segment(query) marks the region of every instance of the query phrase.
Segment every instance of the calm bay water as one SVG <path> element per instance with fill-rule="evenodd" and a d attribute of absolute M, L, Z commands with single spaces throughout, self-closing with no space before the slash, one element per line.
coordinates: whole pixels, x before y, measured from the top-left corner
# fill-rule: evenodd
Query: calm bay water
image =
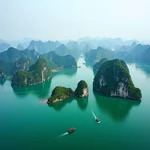
<path fill-rule="evenodd" d="M 80 58 L 77 63 L 81 68 L 54 73 L 53 78 L 46 83 L 26 88 L 17 88 L 13 89 L 9 80 L 0 84 L 0 150 L 39 150 L 43 149 L 59 150 L 65 149 L 66 150 L 73 149 L 71 150 L 81 149 L 92 150 L 96 149 L 111 150 L 113 149 L 118 150 L 136 149 L 141 150 L 146 149 L 150 149 L 150 73 L 149 67 L 137 66 L 133 64 L 128 65 L 134 84 L 142 90 L 143 97 L 141 102 L 136 101 L 105 97 L 96 93 L 93 93 L 92 86 L 94 75 L 91 67 L 83 65 L 84 59 Z M 73 98 L 57 104 L 52 107 L 44 103 L 44 100 L 49 97 L 54 87 L 58 85 L 72 88 L 74 90 L 81 79 L 85 80 L 88 84 L 89 88 L 89 97 L 86 99 L 77 99 Z M 59 136 L 72 127 L 76 127 L 76 131 L 72 135 Z M 92 114 L 92 110 L 101 121 L 100 125 L 96 123 Z"/>

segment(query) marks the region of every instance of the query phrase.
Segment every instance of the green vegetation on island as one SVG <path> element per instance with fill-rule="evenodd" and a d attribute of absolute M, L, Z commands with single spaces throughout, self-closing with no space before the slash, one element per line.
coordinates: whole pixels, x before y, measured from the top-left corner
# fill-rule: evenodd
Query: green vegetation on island
<path fill-rule="evenodd" d="M 51 76 L 51 71 L 47 65 L 46 60 L 41 58 L 35 63 L 35 64 L 30 67 L 29 71 L 26 71 L 20 70 L 15 73 L 12 79 L 12 84 L 13 88 L 15 86 L 27 86 L 39 83 L 44 82 L 50 78 Z"/>
<path fill-rule="evenodd" d="M 20 50 L 10 47 L 8 50 L 0 53 L 0 68 L 4 70 L 6 74 L 6 76 L 13 76 L 16 72 L 20 70 L 24 71 L 28 71 L 31 65 L 33 64 L 40 58 L 46 59 L 46 62 L 48 66 L 51 70 L 57 70 L 68 68 L 77 68 L 77 63 L 75 59 L 75 58 L 70 55 L 62 56 L 57 55 L 54 51 L 46 54 L 41 55 L 39 54 L 34 50 L 27 50 L 29 49 L 24 50 Z M 21 71 L 20 73 L 22 74 Z"/>
<path fill-rule="evenodd" d="M 56 86 L 52 92 L 51 96 L 48 100 L 48 103 L 52 104 L 63 100 L 67 98 L 72 97 L 74 95 L 74 91 L 70 88 L 60 87 L 62 86 L 57 86 L 57 88 Z"/>
<path fill-rule="evenodd" d="M 67 98 L 72 97 L 79 97 L 79 98 L 83 97 L 87 97 L 88 95 L 88 88 L 87 83 L 83 80 L 81 80 L 78 84 L 76 90 L 74 91 L 70 88 L 69 88 L 58 86 L 53 89 L 52 93 L 50 98 L 48 98 L 48 102 L 46 103 L 51 104 L 52 104 L 62 101 Z"/>
<path fill-rule="evenodd" d="M 108 61 L 108 59 L 106 58 L 102 58 L 100 61 L 94 64 L 93 69 L 94 72 L 97 72 L 100 67 L 104 62 Z"/>
<path fill-rule="evenodd" d="M 19 70 L 28 71 L 32 63 L 30 59 L 22 58 L 19 59 L 19 60 L 15 62 L 13 69 L 13 74 Z"/>
<path fill-rule="evenodd" d="M 140 89 L 135 87 L 133 83 L 130 75 L 129 70 L 126 64 L 123 60 L 115 59 L 113 60 L 107 61 L 101 65 L 94 79 L 93 86 L 93 90 L 96 91 L 97 91 L 107 96 L 118 97 L 128 98 L 131 99 L 140 100 L 142 96 Z"/>

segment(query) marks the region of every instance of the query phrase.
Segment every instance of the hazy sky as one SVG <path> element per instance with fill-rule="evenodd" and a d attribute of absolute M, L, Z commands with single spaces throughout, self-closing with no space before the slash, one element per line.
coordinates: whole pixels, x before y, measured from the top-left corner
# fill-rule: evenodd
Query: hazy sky
<path fill-rule="evenodd" d="M 119 37 L 129 39 L 150 40 L 150 0 L 0 0 L 0 39 L 12 40 L 21 39 L 25 37 L 34 38 L 44 40 L 56 40 L 77 39 L 81 37 L 87 36 L 96 37 Z"/>

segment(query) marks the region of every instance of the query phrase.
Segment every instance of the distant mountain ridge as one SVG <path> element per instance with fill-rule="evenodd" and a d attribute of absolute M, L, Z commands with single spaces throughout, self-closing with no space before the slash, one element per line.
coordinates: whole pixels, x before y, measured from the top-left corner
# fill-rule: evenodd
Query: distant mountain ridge
<path fill-rule="evenodd" d="M 24 50 L 25 48 L 20 44 L 18 44 L 17 47 L 18 50 Z"/>
<path fill-rule="evenodd" d="M 28 49 L 21 51 L 15 48 L 11 47 L 8 49 L 9 50 L 0 53 L 0 60 L 3 60 L 8 63 L 12 63 L 16 61 L 21 58 L 27 58 L 33 61 L 34 62 L 38 59 L 39 55 L 35 50 L 28 50 Z"/>
<path fill-rule="evenodd" d="M 132 43 L 132 45 L 127 48 L 127 49 L 123 51 L 119 51 L 119 50 L 115 52 L 115 57 L 123 59 L 127 61 L 135 62 L 139 62 L 150 63 L 150 45 L 144 45 L 140 44 L 132 46 L 134 45 Z"/>
<path fill-rule="evenodd" d="M 87 62 L 89 62 L 93 63 L 97 62 L 103 58 L 112 59 L 114 58 L 114 54 L 113 51 L 103 48 L 99 46 L 97 49 L 93 49 L 89 51 L 86 53 L 85 54 L 85 58 Z"/>
<path fill-rule="evenodd" d="M 79 39 L 76 41 L 80 44 L 78 45 L 82 45 L 82 48 L 84 48 L 86 44 L 90 44 L 91 48 L 94 49 L 98 47 L 98 46 L 102 46 L 101 47 L 113 50 L 113 49 L 117 49 L 124 45 L 130 45 L 136 40 L 127 40 L 125 41 L 120 38 L 94 38 L 88 37 L 84 37 Z M 138 41 L 135 42 L 139 43 Z"/>
<path fill-rule="evenodd" d="M 2 40 L 2 44 L 0 41 L 0 52 L 6 51 L 10 46 L 9 44 L 5 43 L 4 44 Z"/>
<path fill-rule="evenodd" d="M 52 51 L 46 54 L 41 55 L 41 57 L 43 57 L 48 60 L 54 62 L 58 68 L 63 68 L 61 69 L 66 68 L 77 68 L 77 63 L 75 59 L 75 58 L 70 55 L 62 56 L 57 55 L 54 51 Z"/>
<path fill-rule="evenodd" d="M 37 53 L 42 53 L 40 54 L 46 53 L 50 51 L 54 51 L 60 44 L 58 41 L 54 42 L 50 41 L 44 42 L 40 41 L 36 41 L 32 40 L 27 48 L 27 49 L 31 50 L 35 49 L 35 51 L 39 52 Z"/>

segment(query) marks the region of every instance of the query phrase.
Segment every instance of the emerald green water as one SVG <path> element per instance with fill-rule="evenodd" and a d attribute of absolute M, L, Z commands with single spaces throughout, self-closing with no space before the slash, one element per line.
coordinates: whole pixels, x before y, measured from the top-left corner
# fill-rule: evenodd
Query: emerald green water
<path fill-rule="evenodd" d="M 141 103 L 136 101 L 105 97 L 92 92 L 92 83 L 94 75 L 91 67 L 83 65 L 84 59 L 80 58 L 77 63 L 81 66 L 81 68 L 63 71 L 63 72 L 54 73 L 53 78 L 46 83 L 26 88 L 17 88 L 13 89 L 9 80 L 0 84 L 0 150 L 54 150 L 75 150 L 80 149 L 93 150 L 97 149 L 108 150 L 116 149 L 115 150 L 139 149 L 138 150 L 150 149 L 150 95 L 150 70 L 146 67 L 137 66 L 133 64 L 128 65 L 129 67 L 132 78 L 136 86 L 141 88 L 143 96 Z M 43 100 L 49 97 L 54 87 L 58 85 L 68 87 L 75 89 L 78 82 L 82 79 L 88 83 L 89 89 L 89 95 L 88 99 L 69 99 L 63 102 L 56 104 L 53 108 L 44 103 Z M 72 135 L 60 136 L 60 135 L 66 132 L 70 127 L 75 127 L 76 131 Z M 91 111 L 92 109 L 96 115 L 101 121 L 100 125 L 96 123 L 92 114 Z"/>

